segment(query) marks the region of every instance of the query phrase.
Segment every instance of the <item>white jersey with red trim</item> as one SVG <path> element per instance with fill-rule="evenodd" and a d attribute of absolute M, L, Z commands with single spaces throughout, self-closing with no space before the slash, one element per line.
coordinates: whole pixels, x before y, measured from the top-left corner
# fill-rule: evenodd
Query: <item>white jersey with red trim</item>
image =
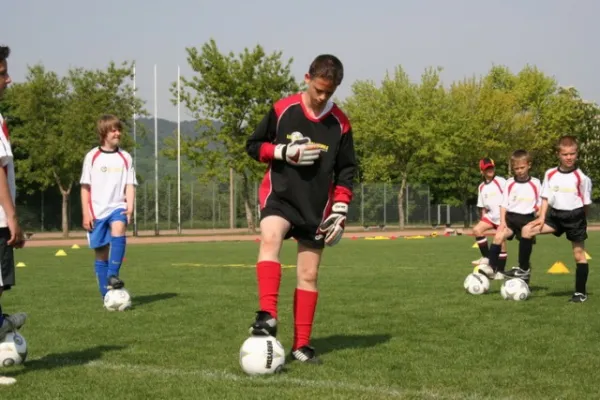
<path fill-rule="evenodd" d="M 563 172 L 558 167 L 554 167 L 547 170 L 544 175 L 541 197 L 547 199 L 550 206 L 555 209 L 560 210 L 574 210 L 592 203 L 591 199 L 592 185 L 591 179 L 578 168 L 569 172 Z"/>
<path fill-rule="evenodd" d="M 117 149 L 113 151 L 107 151 L 97 147 L 87 153 L 84 160 L 80 184 L 85 184 L 90 185 L 90 210 L 93 219 L 102 219 L 108 216 L 117 209 L 122 208 L 127 209 L 125 191 L 127 185 L 137 185 L 137 182 L 131 155 L 126 151 L 121 149 Z"/>
<path fill-rule="evenodd" d="M 11 146 L 9 132 L 6 120 L 0 115 L 0 166 L 6 171 L 9 190 L 14 205 L 16 197 L 16 190 L 15 173 L 13 155 Z M 6 227 L 8 226 L 6 214 L 3 208 L 0 205 L 0 227 Z"/>
<path fill-rule="evenodd" d="M 530 177 L 524 181 L 517 181 L 513 176 L 507 180 L 505 192 L 503 198 L 502 206 L 508 212 L 526 215 L 534 213 L 538 210 L 541 204 L 541 182 L 538 178 Z"/>
<path fill-rule="evenodd" d="M 484 219 L 488 219 L 491 223 L 498 225 L 500 224 L 500 209 L 503 199 L 503 195 L 506 185 L 506 179 L 496 175 L 490 182 L 483 182 L 479 185 L 477 207 L 485 209 Z"/>

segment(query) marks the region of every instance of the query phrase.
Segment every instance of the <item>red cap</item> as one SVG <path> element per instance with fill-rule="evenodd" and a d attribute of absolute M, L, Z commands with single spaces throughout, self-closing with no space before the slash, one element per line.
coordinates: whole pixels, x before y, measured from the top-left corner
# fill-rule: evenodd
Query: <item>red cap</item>
<path fill-rule="evenodd" d="M 489 168 L 495 168 L 495 164 L 493 159 L 489 158 L 484 158 L 479 161 L 479 167 L 481 171 L 484 171 Z"/>

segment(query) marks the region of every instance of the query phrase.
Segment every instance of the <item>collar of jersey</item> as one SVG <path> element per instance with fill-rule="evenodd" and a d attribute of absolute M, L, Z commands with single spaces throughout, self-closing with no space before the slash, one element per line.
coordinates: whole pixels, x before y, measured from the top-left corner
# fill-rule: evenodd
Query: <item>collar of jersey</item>
<path fill-rule="evenodd" d="M 574 167 L 572 170 L 566 171 L 561 170 L 560 165 L 558 168 L 557 166 L 557 171 L 561 173 L 566 174 L 571 173 L 577 170 L 578 168 L 579 167 L 575 166 Z"/>
<path fill-rule="evenodd" d="M 516 178 L 514 178 L 514 181 L 518 183 L 526 183 L 530 181 L 531 180 L 531 176 L 528 176 L 527 179 L 523 180 L 519 180 Z"/>
<path fill-rule="evenodd" d="M 119 147 L 118 147 L 113 150 L 105 150 L 100 147 L 102 146 L 99 146 L 98 149 L 103 153 L 110 154 L 117 153 L 119 151 Z"/>

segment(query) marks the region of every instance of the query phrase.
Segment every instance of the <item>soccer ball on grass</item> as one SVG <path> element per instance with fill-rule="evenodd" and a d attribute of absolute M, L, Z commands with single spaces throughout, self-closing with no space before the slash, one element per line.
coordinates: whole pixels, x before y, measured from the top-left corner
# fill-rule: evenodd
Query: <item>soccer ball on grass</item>
<path fill-rule="evenodd" d="M 261 375 L 279 373 L 283 368 L 285 361 L 285 351 L 281 343 L 274 336 L 251 336 L 245 340 L 240 349 L 239 361 L 242 369 L 247 375 Z"/>
<path fill-rule="evenodd" d="M 108 291 L 104 297 L 104 306 L 107 310 L 112 311 L 124 311 L 130 308 L 132 304 L 131 297 L 129 293 L 126 289 L 122 288 L 120 289 L 113 289 Z"/>
<path fill-rule="evenodd" d="M 5 367 L 23 364 L 27 357 L 27 343 L 24 337 L 18 332 L 9 332 L 0 343 L 0 367 Z"/>
<path fill-rule="evenodd" d="M 484 294 L 488 292 L 490 287 L 490 282 L 488 278 L 484 275 L 480 273 L 470 273 L 466 278 L 463 285 L 466 292 L 475 295 L 479 295 Z"/>
<path fill-rule="evenodd" d="M 528 299 L 531 292 L 529 287 L 527 283 L 523 280 L 519 278 L 516 278 L 505 281 L 502 285 L 500 291 L 502 297 L 506 300 L 522 301 Z"/>

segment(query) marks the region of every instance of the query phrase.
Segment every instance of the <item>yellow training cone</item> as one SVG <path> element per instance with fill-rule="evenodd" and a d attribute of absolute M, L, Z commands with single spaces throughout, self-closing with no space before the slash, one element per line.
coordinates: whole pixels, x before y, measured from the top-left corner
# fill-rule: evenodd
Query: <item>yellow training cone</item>
<path fill-rule="evenodd" d="M 56 251 L 58 252 L 54 255 L 57 256 L 65 256 L 67 255 L 65 251 L 61 249 L 62 250 Z"/>
<path fill-rule="evenodd" d="M 75 249 L 80 249 L 80 246 L 76 244 L 75 244 L 70 248 Z"/>
<path fill-rule="evenodd" d="M 479 248 L 479 247 L 477 243 L 474 243 L 472 247 L 473 248 Z"/>
<path fill-rule="evenodd" d="M 592 259 L 592 258 L 586 251 L 585 254 L 586 260 L 588 260 Z"/>
<path fill-rule="evenodd" d="M 551 267 L 548 271 L 548 273 L 553 274 L 568 274 L 569 272 L 568 268 L 565 265 L 565 264 L 560 261 L 556 261 Z"/>
<path fill-rule="evenodd" d="M 26 267 L 26 264 L 22 262 L 18 262 L 20 263 L 17 263 L 16 267 Z"/>

